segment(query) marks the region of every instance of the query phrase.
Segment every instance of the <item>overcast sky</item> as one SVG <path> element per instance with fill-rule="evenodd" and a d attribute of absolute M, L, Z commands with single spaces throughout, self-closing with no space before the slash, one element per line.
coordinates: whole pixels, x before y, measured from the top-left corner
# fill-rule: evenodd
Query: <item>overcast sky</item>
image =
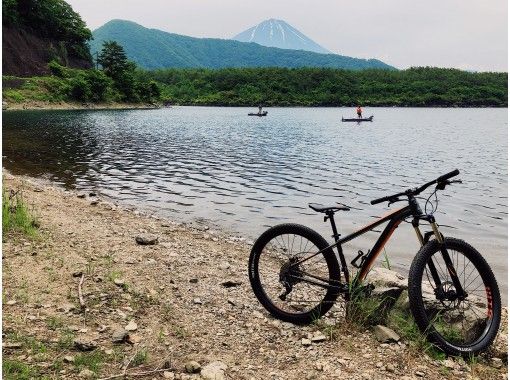
<path fill-rule="evenodd" d="M 144 26 L 174 33 L 198 37 L 230 38 L 266 19 L 275 18 L 284 20 L 324 47 L 335 53 L 359 58 L 377 58 L 400 69 L 412 66 L 427 66 L 450 67 L 481 71 L 507 71 L 508 59 L 508 19 L 507 0 L 360 0 L 356 1 L 330 0 L 259 0 L 255 1 L 233 0 L 67 0 L 92 30 L 112 19 L 122 19 L 134 21 Z"/>

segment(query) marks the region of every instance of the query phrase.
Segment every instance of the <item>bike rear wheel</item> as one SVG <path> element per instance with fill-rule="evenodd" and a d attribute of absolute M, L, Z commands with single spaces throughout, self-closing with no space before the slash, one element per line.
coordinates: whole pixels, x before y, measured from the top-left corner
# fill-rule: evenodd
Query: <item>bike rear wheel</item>
<path fill-rule="evenodd" d="M 299 324 L 307 324 L 317 319 L 330 310 L 339 294 L 340 284 L 340 271 L 338 262 L 331 248 L 326 249 L 329 245 L 321 235 L 307 227 L 295 224 L 282 224 L 270 228 L 257 239 L 251 251 L 249 262 L 249 275 L 252 288 L 256 296 L 263 306 L 275 317 L 284 321 Z M 301 263 L 304 258 L 309 259 Z M 316 253 L 324 249 L 320 254 Z"/>
<path fill-rule="evenodd" d="M 499 328 L 501 315 L 501 300 L 498 286 L 492 270 L 479 252 L 467 243 L 459 239 L 445 238 L 445 248 L 465 294 L 459 295 L 445 262 L 440 243 L 436 240 L 432 240 L 423 246 L 414 259 L 409 272 L 409 298 L 411 311 L 420 330 L 427 335 L 428 339 L 448 354 L 466 356 L 475 355 L 487 349 L 496 337 Z"/>

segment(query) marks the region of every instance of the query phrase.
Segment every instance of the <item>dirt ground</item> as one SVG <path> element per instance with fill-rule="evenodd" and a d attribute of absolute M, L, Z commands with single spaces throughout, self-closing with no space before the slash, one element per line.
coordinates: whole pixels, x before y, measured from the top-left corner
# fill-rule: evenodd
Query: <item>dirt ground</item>
<path fill-rule="evenodd" d="M 506 352 L 503 360 L 481 359 L 468 364 L 455 358 L 439 361 L 419 352 L 408 343 L 379 343 L 370 331 L 359 331 L 340 319 L 329 318 L 323 323 L 304 327 L 296 326 L 273 319 L 257 301 L 250 287 L 246 268 L 251 247 L 241 238 L 210 230 L 205 227 L 198 228 L 128 210 L 90 195 L 73 193 L 32 180 L 4 173 L 3 189 L 22 189 L 23 197 L 35 214 L 40 225 L 37 237 L 29 238 L 17 233 L 3 235 L 3 315 L 2 322 L 4 378 L 48 378 L 123 378 L 230 379 L 507 379 Z M 158 237 L 157 245 L 139 245 L 134 239 L 141 234 L 151 234 Z M 318 331 L 327 334 L 327 340 L 307 345 L 302 343 Z M 79 286 L 81 278 L 84 307 L 80 307 Z"/>

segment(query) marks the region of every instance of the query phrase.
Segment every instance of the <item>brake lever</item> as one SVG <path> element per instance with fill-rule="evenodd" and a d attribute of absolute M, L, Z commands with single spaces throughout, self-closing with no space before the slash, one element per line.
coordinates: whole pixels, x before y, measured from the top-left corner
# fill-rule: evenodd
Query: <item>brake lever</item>
<path fill-rule="evenodd" d="M 460 180 L 446 180 L 442 182 L 441 182 L 436 185 L 436 189 L 439 190 L 444 190 L 446 186 L 454 183 L 462 183 L 462 181 Z"/>

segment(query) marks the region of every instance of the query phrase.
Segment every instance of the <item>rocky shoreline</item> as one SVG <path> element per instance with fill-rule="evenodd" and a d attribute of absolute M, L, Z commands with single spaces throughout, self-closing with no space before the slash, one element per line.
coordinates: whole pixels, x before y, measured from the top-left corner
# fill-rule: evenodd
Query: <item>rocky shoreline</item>
<path fill-rule="evenodd" d="M 18 103 L 8 102 L 4 100 L 2 103 L 2 110 L 6 111 L 11 110 L 15 111 L 22 110 L 105 110 L 112 109 L 116 110 L 127 109 L 154 109 L 161 108 L 161 105 L 138 103 L 120 103 L 114 102 L 104 103 L 92 103 L 66 102 L 62 101 L 57 103 L 54 102 L 31 100 Z"/>
<path fill-rule="evenodd" d="M 456 357 L 438 361 L 417 350 L 409 342 L 394 338 L 381 342 L 377 340 L 378 331 L 355 329 L 333 312 L 315 324 L 303 327 L 280 322 L 271 317 L 254 298 L 247 275 L 247 261 L 251 247 L 241 238 L 203 228 L 197 229 L 185 224 L 149 216 L 137 211 L 125 210 L 92 194 L 77 194 L 41 182 L 4 173 L 4 189 L 22 189 L 23 197 L 38 218 L 40 233 L 33 239 L 14 233 L 3 237 L 3 343 L 4 377 L 6 373 L 6 362 L 13 368 L 27 367 L 33 378 L 112 378 L 225 379 L 507 379 L 506 318 L 494 352 L 470 364 Z M 406 281 L 397 274 L 379 270 L 383 275 L 394 276 L 394 287 L 405 286 Z M 380 286 L 392 285 L 387 279 Z"/>

